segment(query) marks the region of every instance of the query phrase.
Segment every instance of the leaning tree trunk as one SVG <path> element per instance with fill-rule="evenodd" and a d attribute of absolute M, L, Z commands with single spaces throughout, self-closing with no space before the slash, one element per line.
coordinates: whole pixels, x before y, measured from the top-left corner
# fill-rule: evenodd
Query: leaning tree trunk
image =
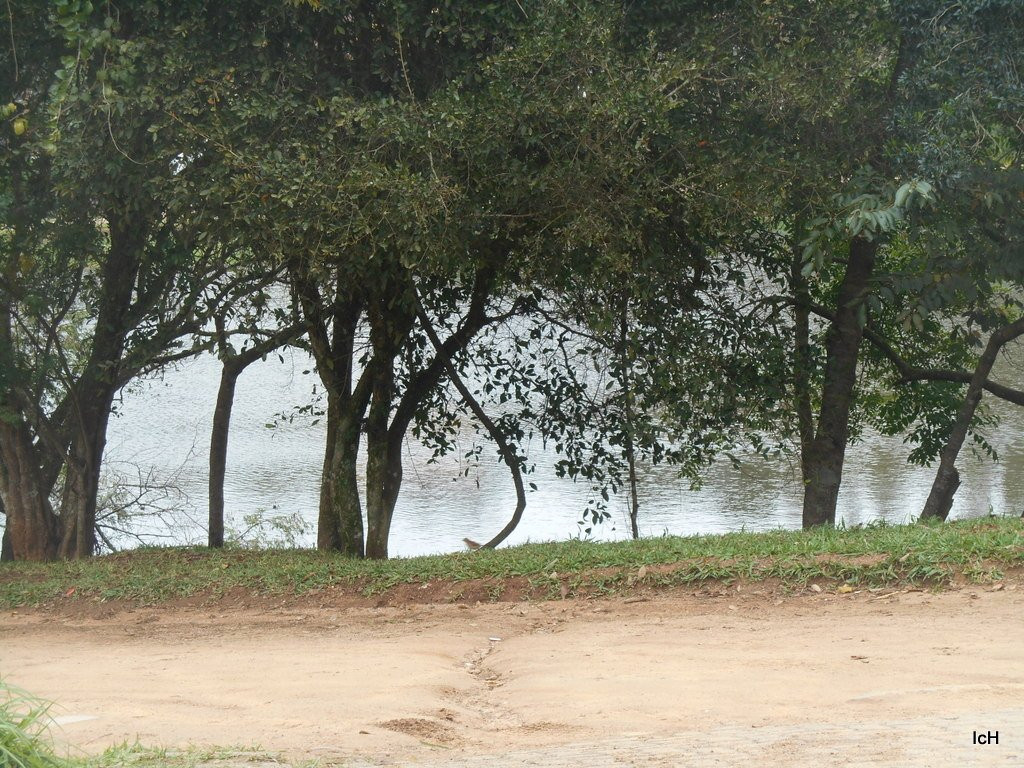
<path fill-rule="evenodd" d="M 1024 334 L 1024 318 L 993 332 L 971 378 L 965 398 L 960 408 L 947 441 L 940 453 L 940 463 L 927 500 L 920 516 L 921 520 L 933 519 L 946 520 L 951 509 L 955 493 L 961 482 L 955 463 L 967 435 L 981 398 L 984 387 L 1000 350 L 1007 343 Z"/>
<path fill-rule="evenodd" d="M 443 361 L 444 368 L 450 380 L 466 403 L 497 444 L 501 458 L 509 468 L 512 477 L 517 499 L 517 503 L 509 520 L 501 530 L 480 548 L 493 549 L 500 544 L 516 529 L 522 518 L 527 503 L 519 457 L 495 422 L 490 418 L 465 384 L 450 359 L 445 353 L 443 346 L 417 296 L 417 316 L 434 349 L 438 359 Z"/>
<path fill-rule="evenodd" d="M 859 237 L 851 240 L 848 263 L 840 289 L 837 310 L 827 337 L 823 390 L 816 432 L 804 465 L 806 473 L 802 520 L 804 528 L 822 525 L 834 525 L 846 447 L 849 435 L 849 416 L 853 401 L 859 351 L 863 335 L 864 301 L 874 267 L 877 244 Z"/>
<path fill-rule="evenodd" d="M 10 423 L 0 418 L 0 495 L 6 515 L 5 539 L 12 560 L 47 561 L 57 558 L 59 546 L 59 525 L 49 500 L 49 489 L 45 484 L 27 426 L 23 423 Z"/>

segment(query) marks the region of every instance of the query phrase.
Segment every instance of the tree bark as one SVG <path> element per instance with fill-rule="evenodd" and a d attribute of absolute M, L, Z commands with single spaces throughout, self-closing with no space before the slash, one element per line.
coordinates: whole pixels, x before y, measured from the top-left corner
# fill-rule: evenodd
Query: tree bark
<path fill-rule="evenodd" d="M 317 548 L 324 551 L 335 551 L 351 557 L 364 557 L 364 534 L 362 510 L 358 486 L 357 461 L 360 441 L 359 416 L 349 409 L 343 409 L 338 405 L 334 396 L 328 396 L 328 432 L 320 499 Z"/>
<path fill-rule="evenodd" d="M 794 298 L 794 344 L 793 387 L 800 445 L 801 478 L 806 487 L 809 481 L 809 462 L 815 435 L 810 386 L 812 363 L 810 339 L 810 298 L 806 279 L 801 272 L 803 261 L 799 248 L 795 244 L 791 275 L 791 288 Z"/>
<path fill-rule="evenodd" d="M 401 443 L 393 447 L 388 432 L 388 423 L 394 391 L 394 377 L 393 358 L 385 349 L 378 349 L 375 353 L 375 363 L 377 370 L 374 375 L 373 392 L 366 425 L 367 444 L 366 491 L 367 534 L 366 539 L 366 558 L 385 560 L 388 556 L 388 541 L 394 508 L 402 480 Z"/>
<path fill-rule="evenodd" d="M 95 530 L 100 476 L 110 411 L 114 392 L 110 390 L 101 400 L 91 400 L 82 416 L 77 433 L 73 437 L 66 465 L 60 517 L 62 530 L 59 556 L 64 559 L 80 559 L 92 556 L 96 549 L 96 535 Z"/>
<path fill-rule="evenodd" d="M 628 333 L 629 293 L 628 288 L 623 295 L 619 333 L 619 351 L 622 365 L 625 433 L 625 449 L 628 471 L 628 479 L 630 490 L 630 506 L 629 517 L 632 539 L 639 540 L 638 518 L 639 508 L 634 437 L 634 399 L 631 378 L 631 362 L 628 350 L 629 337 Z"/>
<path fill-rule="evenodd" d="M 951 509 L 955 493 L 961 482 L 955 462 L 966 438 L 972 421 L 981 399 L 985 384 L 1001 349 L 1005 344 L 1024 334 L 1024 318 L 992 333 L 972 376 L 963 402 L 959 410 L 948 438 L 940 453 L 940 463 L 927 500 L 920 516 L 921 520 L 946 520 Z"/>
<path fill-rule="evenodd" d="M 5 529 L 2 538 L 0 538 L 0 562 L 14 561 L 13 549 L 9 529 L 5 524 Z"/>
<path fill-rule="evenodd" d="M 220 383 L 212 424 L 209 456 L 208 501 L 208 547 L 213 548 L 221 548 L 224 544 L 224 490 L 230 423 L 237 380 L 244 367 L 235 362 L 225 362 L 222 367 Z"/>
<path fill-rule="evenodd" d="M 876 242 L 857 237 L 850 241 L 848 264 L 840 287 L 837 310 L 826 339 L 826 359 L 823 387 L 816 432 L 805 464 L 806 480 L 803 503 L 802 523 L 804 528 L 822 525 L 834 525 L 846 447 L 849 435 L 849 418 L 853 400 L 858 359 L 863 333 L 865 311 L 864 302 L 874 267 L 877 248 Z"/>
<path fill-rule="evenodd" d="M 27 426 L 23 423 L 10 423 L 0 418 L 0 495 L 6 515 L 5 537 L 8 541 L 12 560 L 47 561 L 57 558 L 59 544 L 59 524 L 50 504 L 49 491 L 42 479 L 38 460 Z"/>

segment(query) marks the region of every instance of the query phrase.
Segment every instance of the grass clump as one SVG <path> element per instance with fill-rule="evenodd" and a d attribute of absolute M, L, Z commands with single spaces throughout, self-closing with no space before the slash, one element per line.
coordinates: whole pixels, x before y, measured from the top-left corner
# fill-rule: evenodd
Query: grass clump
<path fill-rule="evenodd" d="M 49 705 L 17 688 L 0 681 L 0 765 L 4 768 L 63 768 L 66 764 L 54 754 L 48 737 L 47 726 L 49 722 Z"/>
<path fill-rule="evenodd" d="M 378 561 L 358 560 L 315 551 L 267 550 L 144 549 L 90 560 L 44 564 L 11 563 L 0 566 L 0 607 L 53 604 L 68 600 L 122 601 L 151 604 L 198 595 L 215 598 L 230 592 L 261 596 L 292 595 L 327 589 L 342 589 L 363 597 L 380 595 L 409 584 L 449 584 L 454 595 L 464 583 L 487 581 L 485 599 L 504 599 L 512 580 L 526 582 L 537 596 L 559 596 L 568 582 L 572 592 L 615 594 L 635 588 L 637 569 L 647 566 L 644 584 L 657 587 L 743 580 L 778 580 L 782 585 L 799 587 L 815 579 L 862 586 L 947 582 L 956 577 L 977 581 L 1000 579 L 1007 571 L 1024 567 L 1024 525 L 1019 518 L 980 518 L 941 524 L 874 525 L 852 528 L 823 528 L 806 531 L 735 532 L 722 535 L 648 538 L 637 541 L 537 543 L 493 550 Z"/>
<path fill-rule="evenodd" d="M 243 768 L 275 768 L 291 764 L 278 756 L 268 753 L 257 747 L 223 747 L 201 748 L 195 747 L 180 749 L 147 747 L 139 744 L 126 743 L 109 748 L 100 755 L 83 759 L 74 763 L 74 768 Z"/>

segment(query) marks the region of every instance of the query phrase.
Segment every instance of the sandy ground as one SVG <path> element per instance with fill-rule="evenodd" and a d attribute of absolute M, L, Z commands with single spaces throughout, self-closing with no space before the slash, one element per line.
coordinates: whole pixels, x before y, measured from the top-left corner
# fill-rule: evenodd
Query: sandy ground
<path fill-rule="evenodd" d="M 334 610 L 281 606 L 220 612 L 214 608 L 138 609 L 95 620 L 23 611 L 0 613 L 0 677 L 57 703 L 61 738 L 89 753 L 126 740 L 152 745 L 256 745 L 293 756 L 364 765 L 568 766 L 677 765 L 1024 765 L 1024 586 L 969 587 L 947 592 L 818 594 L 784 597 L 749 586 L 721 597 L 665 596 L 642 601 L 615 600 Z M 999 731 L 999 743 L 983 747 L 971 744 L 973 731 Z"/>

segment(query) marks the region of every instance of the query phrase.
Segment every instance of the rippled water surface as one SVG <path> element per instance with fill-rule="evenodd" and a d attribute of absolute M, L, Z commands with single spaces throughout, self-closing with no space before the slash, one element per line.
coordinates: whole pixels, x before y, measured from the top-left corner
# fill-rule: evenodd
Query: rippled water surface
<path fill-rule="evenodd" d="M 276 417 L 310 401 L 315 375 L 302 375 L 312 365 L 296 350 L 251 366 L 239 379 L 231 432 L 225 493 L 229 527 L 242 529 L 246 514 L 298 515 L 309 524 L 299 541 L 312 545 L 324 444 L 324 426 L 305 414 L 285 422 Z M 185 513 L 175 518 L 170 534 L 178 541 L 202 541 L 205 534 L 208 433 L 219 379 L 219 362 L 212 356 L 200 358 L 124 394 L 111 428 L 107 454 L 112 470 L 152 470 L 155 480 L 170 480 L 185 496 L 174 499 Z M 786 462 L 752 462 L 737 470 L 726 460 L 712 467 L 701 490 L 693 491 L 668 467 L 646 467 L 640 477 L 642 535 L 686 534 L 799 527 L 801 498 L 796 466 Z M 463 536 L 484 541 L 504 525 L 516 501 L 510 479 L 491 445 L 485 445 L 480 466 L 472 466 L 467 477 L 458 455 L 429 464 L 430 452 L 411 439 L 407 443 L 405 480 L 394 519 L 390 549 L 394 556 L 460 550 Z M 849 449 L 838 515 L 849 525 L 880 519 L 899 523 L 917 515 L 928 493 L 934 471 L 906 464 L 907 448 L 899 440 L 872 436 Z M 993 439 L 1002 461 L 980 461 L 965 453 L 958 464 L 964 481 L 954 504 L 953 516 L 1019 513 L 1024 506 L 1024 414 L 1020 408 L 1000 407 L 1005 419 Z M 551 467 L 554 457 L 538 444 L 530 446 L 538 490 L 529 494 L 524 520 L 508 542 L 560 539 L 582 535 L 578 523 L 590 489 L 555 477 Z M 612 500 L 612 519 L 592 532 L 598 538 L 620 538 L 629 534 L 625 497 Z M 1003 363 L 1002 381 L 1024 381 L 1020 368 Z M 463 435 L 463 453 L 473 446 L 473 433 Z"/>

